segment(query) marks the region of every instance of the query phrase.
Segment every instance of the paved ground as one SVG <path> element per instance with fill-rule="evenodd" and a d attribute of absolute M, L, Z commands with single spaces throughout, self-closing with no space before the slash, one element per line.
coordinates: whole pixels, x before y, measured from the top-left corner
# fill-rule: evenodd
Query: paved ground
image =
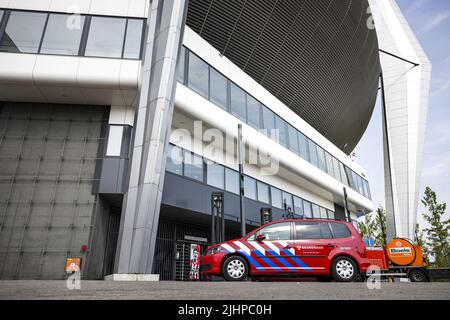
<path fill-rule="evenodd" d="M 348 284 L 308 282 L 271 283 L 255 282 L 233 283 L 217 282 L 209 283 L 169 282 L 119 282 L 97 281 L 81 281 L 81 290 L 68 290 L 65 281 L 0 281 L 0 299 L 135 299 L 177 299 L 197 300 L 208 299 L 239 300 L 278 299 L 282 300 L 293 299 L 417 299 L 450 300 L 450 282 L 442 283 L 381 283 L 381 290 L 369 290 L 365 283 L 352 283 Z"/>

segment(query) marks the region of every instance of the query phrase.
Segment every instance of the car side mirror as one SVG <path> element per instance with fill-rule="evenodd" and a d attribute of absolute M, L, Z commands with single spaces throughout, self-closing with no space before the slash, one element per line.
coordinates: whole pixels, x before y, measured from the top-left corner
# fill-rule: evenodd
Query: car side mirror
<path fill-rule="evenodd" d="M 266 240 L 266 235 L 264 234 L 260 234 L 256 237 L 256 241 L 262 242 L 262 241 Z"/>

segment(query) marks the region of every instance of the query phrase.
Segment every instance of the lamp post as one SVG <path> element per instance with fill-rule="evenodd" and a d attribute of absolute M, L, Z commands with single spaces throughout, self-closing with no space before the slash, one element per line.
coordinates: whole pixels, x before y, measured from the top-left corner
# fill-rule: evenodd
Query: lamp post
<path fill-rule="evenodd" d="M 264 225 L 272 221 L 273 220 L 272 215 L 272 209 L 270 208 L 261 208 L 261 224 Z"/>
<path fill-rule="evenodd" d="M 212 214 L 211 225 L 211 240 L 212 244 L 216 244 L 218 242 L 223 242 L 225 237 L 225 223 L 223 205 L 223 199 L 224 197 L 222 192 L 213 192 L 211 197 L 212 203 L 212 209 L 211 216 Z M 217 218 L 219 218 L 220 224 L 218 223 Z"/>

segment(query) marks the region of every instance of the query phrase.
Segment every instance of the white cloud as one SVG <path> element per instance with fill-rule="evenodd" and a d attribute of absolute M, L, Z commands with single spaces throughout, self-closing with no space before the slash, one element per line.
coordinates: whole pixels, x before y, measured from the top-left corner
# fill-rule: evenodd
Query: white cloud
<path fill-rule="evenodd" d="M 437 14 L 433 17 L 425 24 L 420 33 L 422 35 L 423 35 L 431 31 L 447 20 L 449 17 L 450 19 L 450 11 L 445 11 L 447 12 L 442 12 Z"/>
<path fill-rule="evenodd" d="M 438 178 L 442 178 L 449 177 L 450 173 L 450 153 L 442 153 L 444 154 L 434 155 L 429 159 L 432 161 L 426 161 L 429 162 L 424 165 L 422 172 L 422 178 L 427 179 L 440 177 Z"/>
<path fill-rule="evenodd" d="M 429 2 L 431 1 L 429 0 L 417 0 L 413 2 L 411 6 L 409 6 L 407 10 L 404 12 L 407 14 L 409 14 L 413 12 L 422 7 Z"/>

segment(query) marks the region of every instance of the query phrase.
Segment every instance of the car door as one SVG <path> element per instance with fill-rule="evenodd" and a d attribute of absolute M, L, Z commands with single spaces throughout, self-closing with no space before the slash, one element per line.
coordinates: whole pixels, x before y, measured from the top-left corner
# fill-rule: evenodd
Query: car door
<path fill-rule="evenodd" d="M 261 273 L 269 274 L 282 273 L 297 273 L 299 268 L 291 259 L 295 254 L 293 234 L 293 226 L 292 222 L 278 222 L 280 223 L 271 224 L 255 233 L 251 238 L 249 238 L 246 244 L 251 250 L 253 260 L 257 270 Z M 259 235 L 264 235 L 265 239 L 263 240 L 258 240 Z"/>
<path fill-rule="evenodd" d="M 309 221 L 299 221 L 295 223 L 295 255 L 302 267 L 301 272 L 304 274 L 324 274 L 328 273 L 329 267 L 329 257 L 331 252 L 335 247 L 333 243 L 333 238 L 330 227 L 327 222 Z"/>

